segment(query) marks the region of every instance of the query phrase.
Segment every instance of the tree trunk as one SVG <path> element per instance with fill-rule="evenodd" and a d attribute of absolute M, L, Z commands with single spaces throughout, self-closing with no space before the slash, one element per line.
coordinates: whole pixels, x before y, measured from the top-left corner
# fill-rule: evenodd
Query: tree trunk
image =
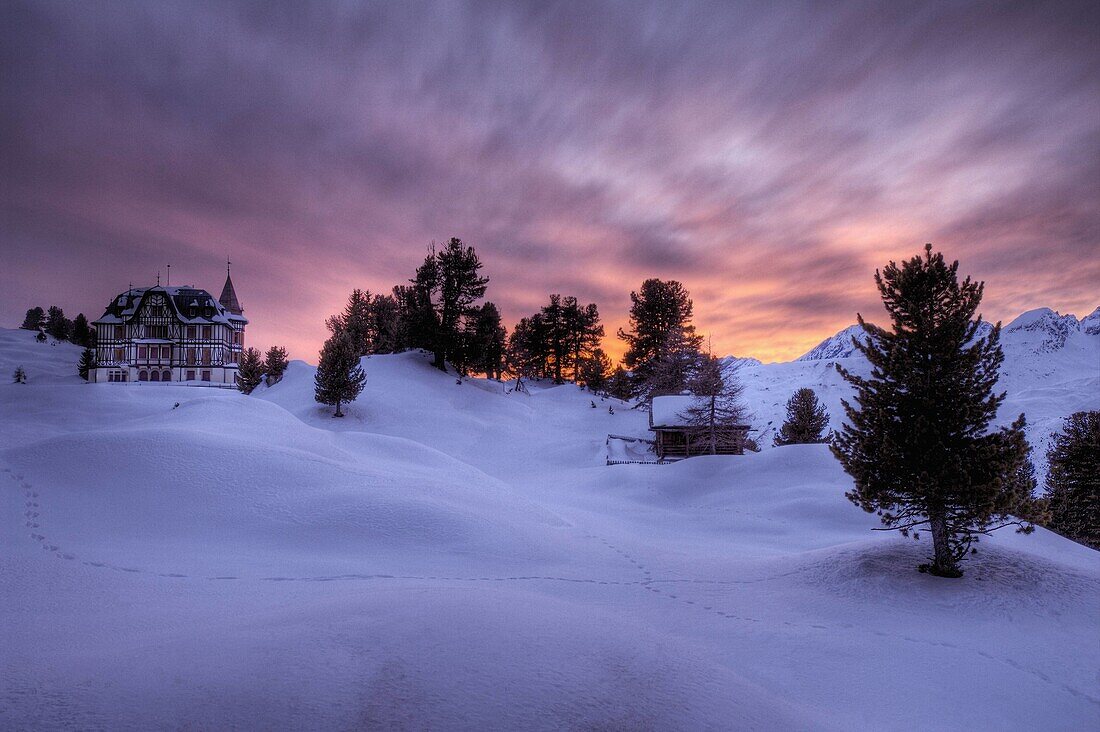
<path fill-rule="evenodd" d="M 942 511 L 930 512 L 929 519 L 929 525 L 933 540 L 934 556 L 933 562 L 928 568 L 928 572 L 936 576 L 954 578 L 962 576 L 950 549 L 949 534 L 946 517 Z"/>
<path fill-rule="evenodd" d="M 434 366 L 442 371 L 446 372 L 445 354 L 441 351 L 435 351 L 434 354 L 433 366 Z"/>
<path fill-rule="evenodd" d="M 341 402 L 339 399 L 336 403 L 336 409 L 334 417 L 343 417 L 344 415 L 341 410 Z"/>

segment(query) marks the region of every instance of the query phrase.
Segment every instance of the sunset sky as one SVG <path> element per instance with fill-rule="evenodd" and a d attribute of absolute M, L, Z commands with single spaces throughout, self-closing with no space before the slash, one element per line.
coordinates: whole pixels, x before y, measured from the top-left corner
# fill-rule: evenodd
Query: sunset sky
<path fill-rule="evenodd" d="M 315 361 L 327 316 L 339 309 L 354 286 L 382 292 L 410 277 L 432 241 L 458 236 L 477 249 L 508 326 L 558 292 L 598 303 L 609 334 L 625 322 L 630 291 L 648 277 L 680 279 L 694 296 L 697 325 L 718 351 L 773 360 L 795 357 L 863 314 L 881 319 L 872 271 L 932 242 L 987 285 L 983 313 L 995 321 L 1041 305 L 1083 316 L 1100 304 L 1100 3 L 1054 3 L 462 3 L 6 2 L 0 5 L 0 241 L 3 252 L 0 325 L 16 327 L 28 306 L 58 304 L 94 318 L 129 281 L 146 286 L 171 263 L 173 284 L 194 284 L 218 294 L 229 254 L 253 345 L 285 344 L 293 356 Z"/>

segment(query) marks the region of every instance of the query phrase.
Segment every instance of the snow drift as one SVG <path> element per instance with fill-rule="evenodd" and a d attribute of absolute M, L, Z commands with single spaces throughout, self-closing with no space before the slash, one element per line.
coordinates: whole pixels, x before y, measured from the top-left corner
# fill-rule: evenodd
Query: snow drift
<path fill-rule="evenodd" d="M 85 384 L 67 373 L 79 349 L 33 343 L 32 333 L 0 331 L 0 369 L 24 363 L 30 384 L 0 384 L 0 627 L 0 726 L 6 729 L 114 728 L 775 729 L 933 728 L 1088 729 L 1100 713 L 1094 673 L 1100 660 L 1100 555 L 1045 531 L 992 537 L 958 582 L 927 577 L 912 570 L 929 547 L 873 528 L 877 521 L 843 499 L 848 480 L 824 446 L 788 446 L 741 457 L 703 457 L 671 465 L 604 465 L 606 434 L 645 435 L 646 415 L 568 384 L 509 394 L 500 382 L 456 379 L 431 368 L 419 354 L 365 358 L 368 385 L 343 421 L 312 401 L 312 366 L 295 361 L 283 382 L 252 395 L 171 385 Z M 1047 358 L 1005 369 L 1011 400 L 1051 415 L 1096 398 L 1087 333 L 1078 328 Z M 795 386 L 814 385 L 832 410 L 844 389 L 827 360 L 741 367 L 757 417 L 783 404 Z"/>

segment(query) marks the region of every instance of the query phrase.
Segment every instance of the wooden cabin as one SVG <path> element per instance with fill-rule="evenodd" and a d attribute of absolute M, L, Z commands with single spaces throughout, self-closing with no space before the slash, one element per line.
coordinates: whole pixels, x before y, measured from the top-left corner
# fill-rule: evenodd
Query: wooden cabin
<path fill-rule="evenodd" d="M 710 454 L 710 429 L 708 425 L 692 425 L 687 412 L 701 397 L 688 394 L 652 397 L 649 417 L 649 426 L 654 435 L 654 449 L 660 463 L 699 455 Z M 716 431 L 716 443 L 715 454 L 727 455 L 742 454 L 750 426 L 746 424 L 720 425 Z"/>

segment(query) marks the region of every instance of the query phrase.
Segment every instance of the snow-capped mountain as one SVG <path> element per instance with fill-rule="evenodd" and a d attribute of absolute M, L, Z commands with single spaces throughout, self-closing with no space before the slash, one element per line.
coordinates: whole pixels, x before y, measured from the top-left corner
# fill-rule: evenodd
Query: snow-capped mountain
<path fill-rule="evenodd" d="M 800 361 L 833 360 L 857 355 L 858 351 L 852 343 L 853 339 L 864 343 L 867 337 L 861 325 L 854 324 L 840 331 L 836 334 L 824 340 L 808 352 L 795 360 Z"/>
<path fill-rule="evenodd" d="M 1033 447 L 1033 458 L 1041 478 L 1045 473 L 1045 455 L 1051 434 L 1059 430 L 1064 418 L 1076 411 L 1100 409 L 1100 307 L 1081 320 L 1072 315 L 1061 315 L 1047 307 L 1026 312 L 1002 327 L 1001 343 L 1005 356 L 998 387 L 1008 394 L 998 416 L 998 424 L 1009 424 L 1022 412 L 1027 418 L 1029 439 Z M 793 362 L 741 366 L 737 372 L 745 387 L 745 399 L 754 415 L 753 423 L 762 447 L 770 447 L 775 431 L 785 418 L 785 402 L 798 388 L 811 387 L 829 411 L 833 429 L 839 428 L 844 418 L 841 400 L 849 398 L 853 392 L 836 371 L 835 365 L 840 364 L 854 373 L 865 374 L 869 369 L 866 359 L 852 346 L 852 338 L 867 338 L 859 325 L 851 325 L 826 340 Z M 979 335 L 984 335 L 992 326 L 984 323 Z"/>

